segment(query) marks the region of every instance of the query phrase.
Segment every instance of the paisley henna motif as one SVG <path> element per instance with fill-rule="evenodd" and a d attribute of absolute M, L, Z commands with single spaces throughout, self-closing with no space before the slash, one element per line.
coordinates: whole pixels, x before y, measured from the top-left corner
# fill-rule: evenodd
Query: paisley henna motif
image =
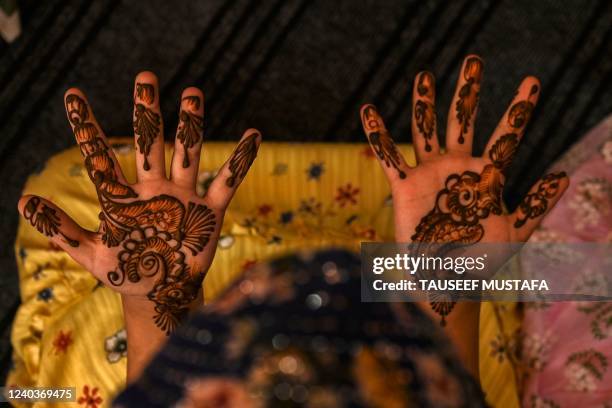
<path fill-rule="evenodd" d="M 152 145 L 160 130 L 161 120 L 159 115 L 139 101 L 143 102 L 151 106 L 155 99 L 155 88 L 150 84 L 146 84 L 136 83 L 136 93 L 133 128 L 135 132 L 140 153 L 144 155 L 144 161 L 143 168 L 148 171 L 151 167 L 148 161 L 148 157 Z"/>
<path fill-rule="evenodd" d="M 406 173 L 400 169 L 401 164 L 401 160 L 395 144 L 390 136 L 374 106 L 369 105 L 363 109 L 363 122 L 368 138 L 373 149 L 380 160 L 384 162 L 386 166 L 395 168 L 400 178 L 403 179 L 406 177 Z"/>
<path fill-rule="evenodd" d="M 463 72 L 463 76 L 466 82 L 460 89 L 458 95 L 459 98 L 456 103 L 456 116 L 460 124 L 460 133 L 457 141 L 462 145 L 465 141 L 464 135 L 469 131 L 470 121 L 476 109 L 478 103 L 480 83 L 482 78 L 483 65 L 482 60 L 476 57 L 471 57 L 466 62 Z"/>
<path fill-rule="evenodd" d="M 24 218 L 29 221 L 31 225 L 37 229 L 41 233 L 49 237 L 52 237 L 58 234 L 63 238 L 66 243 L 73 247 L 79 247 L 79 241 L 70 238 L 60 231 L 59 227 L 61 226 L 60 219 L 57 214 L 56 210 L 41 202 L 40 198 L 36 197 L 32 197 L 26 204 L 23 211 Z"/>
<path fill-rule="evenodd" d="M 434 134 L 436 123 L 436 119 L 434 107 L 432 101 L 433 101 L 435 92 L 433 75 L 428 72 L 422 72 L 419 77 L 417 87 L 417 93 L 420 98 L 416 101 L 414 111 L 414 117 L 417 128 L 425 140 L 425 151 L 430 152 L 432 148 L 431 147 L 430 142 Z"/>
<path fill-rule="evenodd" d="M 230 160 L 229 169 L 232 174 L 226 181 L 226 185 L 229 187 L 234 187 L 239 180 L 243 179 L 256 157 L 257 153 L 257 139 L 258 133 L 252 133 L 240 142 Z"/>
<path fill-rule="evenodd" d="M 472 171 L 466 171 L 461 174 L 452 174 L 447 177 L 444 188 L 438 193 L 435 206 L 419 223 L 411 239 L 419 244 L 416 250 L 420 253 L 427 253 L 427 243 L 435 243 L 456 246 L 470 245 L 479 242 L 483 237 L 485 232 L 481 222 L 492 214 L 501 215 L 503 211 L 502 196 L 504 180 L 503 172 L 509 165 L 518 145 L 516 134 L 508 134 L 499 138 L 488 153 L 493 163 L 485 166 L 480 174 Z M 441 324 L 445 325 L 445 318 L 453 309 L 456 302 L 451 293 L 435 293 L 430 302 L 433 310 L 442 317 Z"/>
<path fill-rule="evenodd" d="M 126 279 L 134 284 L 142 279 L 155 277 L 154 287 L 146 296 L 155 303 L 156 314 L 154 320 L 157 326 L 168 334 L 174 330 L 191 302 L 196 299 L 199 289 L 197 277 L 192 276 L 191 268 L 185 263 L 185 248 L 189 249 L 194 256 L 201 252 L 207 244 L 216 227 L 216 218 L 212 210 L 202 204 L 189 203 L 187 211 L 178 199 L 166 195 L 161 195 L 145 201 L 135 201 L 131 203 L 114 203 L 108 215 L 112 220 L 111 224 L 117 226 L 123 235 L 122 250 L 119 254 L 119 263 L 117 269 L 108 273 L 107 277 L 110 283 L 116 286 L 122 285 Z"/>
<path fill-rule="evenodd" d="M 216 218 L 212 210 L 202 204 L 189 203 L 187 211 L 178 199 L 165 195 L 160 195 L 145 201 L 136 201 L 129 203 L 114 203 L 109 212 L 112 222 L 122 234 L 120 242 L 123 238 L 122 250 L 119 254 L 119 264 L 117 269 L 108 273 L 107 277 L 110 283 L 116 286 L 122 285 L 126 279 L 134 284 L 143 278 L 156 277 L 154 287 L 147 297 L 155 303 L 155 323 L 168 334 L 173 331 L 190 304 L 197 296 L 199 288 L 196 277 L 192 276 L 191 269 L 184 261 L 184 252 L 187 247 L 195 257 L 207 244 L 216 227 Z"/>
<path fill-rule="evenodd" d="M 183 168 L 187 168 L 190 164 L 189 162 L 188 149 L 191 148 L 201 141 L 204 124 L 203 116 L 199 115 L 196 113 L 200 106 L 200 98 L 196 96 L 188 96 L 183 98 L 187 109 L 181 109 L 179 116 L 179 123 L 177 137 L 183 145 L 184 151 Z"/>
<path fill-rule="evenodd" d="M 567 176 L 563 171 L 559 173 L 552 173 L 544 176 L 538 185 L 537 189 L 534 193 L 529 193 L 519 205 L 518 209 L 519 215 L 514 225 L 515 228 L 520 228 L 526 223 L 528 219 L 533 219 L 542 215 L 547 211 L 550 199 L 554 198 L 558 193 L 560 186 L 559 180 Z"/>

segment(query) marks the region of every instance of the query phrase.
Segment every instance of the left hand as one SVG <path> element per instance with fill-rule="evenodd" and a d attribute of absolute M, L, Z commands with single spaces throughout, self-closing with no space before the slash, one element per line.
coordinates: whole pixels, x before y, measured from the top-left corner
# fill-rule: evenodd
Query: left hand
<path fill-rule="evenodd" d="M 446 129 L 446 151 L 442 154 L 438 141 L 435 108 L 435 87 L 433 74 L 426 72 L 419 73 L 414 81 L 412 132 L 417 161 L 416 167 L 409 167 L 396 147 L 375 107 L 371 105 L 362 106 L 361 115 L 364 130 L 389 182 L 392 192 L 396 242 L 454 243 L 469 244 L 479 242 L 524 242 L 561 197 L 570 181 L 564 173 L 547 175 L 535 184 L 516 211 L 508 213 L 501 197 L 509 167 L 516 152 L 540 93 L 540 84 L 536 77 L 526 77 L 520 85 L 511 104 L 490 137 L 483 155 L 478 157 L 472 155 L 472 145 L 484 63 L 478 56 L 470 55 L 464 61 L 450 109 Z"/>

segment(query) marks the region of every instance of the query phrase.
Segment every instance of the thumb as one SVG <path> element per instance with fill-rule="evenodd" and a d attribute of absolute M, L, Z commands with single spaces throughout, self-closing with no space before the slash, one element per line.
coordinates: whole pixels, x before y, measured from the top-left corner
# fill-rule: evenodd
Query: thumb
<path fill-rule="evenodd" d="M 516 229 L 517 237 L 519 241 L 524 242 L 530 237 L 533 232 L 542 221 L 545 216 L 549 213 L 559 200 L 569 185 L 569 179 L 564 172 L 547 174 L 535 184 L 519 205 L 513 214 L 510 215 L 509 219 L 511 223 L 511 227 Z"/>
<path fill-rule="evenodd" d="M 37 230 L 41 233 L 50 238 L 53 243 L 57 245 L 65 251 L 77 262 L 89 270 L 93 257 L 95 240 L 93 238 L 94 233 L 86 230 L 81 227 L 64 212 L 51 202 L 38 196 L 30 195 L 25 195 L 19 200 L 18 207 L 19 211 L 26 221 Z"/>

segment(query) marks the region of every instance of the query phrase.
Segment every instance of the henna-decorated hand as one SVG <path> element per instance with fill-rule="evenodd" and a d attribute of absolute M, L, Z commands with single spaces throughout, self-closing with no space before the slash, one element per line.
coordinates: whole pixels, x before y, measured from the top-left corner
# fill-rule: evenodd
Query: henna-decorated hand
<path fill-rule="evenodd" d="M 134 309 L 148 315 L 162 332 L 169 333 L 176 327 L 182 317 L 200 296 L 202 281 L 213 259 L 224 213 L 236 189 L 245 176 L 256 156 L 261 139 L 260 133 L 252 128 L 246 131 L 231 157 L 219 172 L 204 197 L 197 196 L 195 190 L 204 126 L 203 93 L 195 87 L 183 91 L 174 153 L 169 180 L 165 170 L 163 128 L 159 104 L 158 81 L 154 73 L 144 72 L 138 75 L 135 82 L 133 124 L 137 148 L 137 184 L 128 184 L 114 155 L 83 94 L 78 89 L 69 89 L 65 95 L 65 107 L 78 144 L 84 157 L 86 170 L 96 189 L 101 207 L 99 232 L 86 231 L 51 202 L 36 196 L 23 196 L 19 203 L 19 211 L 35 227 L 50 238 L 103 283 L 123 295 L 124 304 L 139 304 Z"/>
<path fill-rule="evenodd" d="M 521 242 L 526 241 L 543 217 L 556 203 L 568 185 L 568 178 L 563 174 L 549 174 L 536 183 L 515 212 L 508 214 L 502 200 L 502 193 L 508 169 L 540 93 L 540 83 L 534 76 L 523 79 L 511 104 L 490 138 L 483 155 L 479 157 L 472 157 L 473 132 L 483 68 L 483 61 L 478 56 L 468 56 L 464 61 L 448 117 L 446 133 L 446 152 L 441 154 L 437 136 L 436 115 L 434 109 L 435 92 L 433 75 L 427 71 L 419 73 L 414 82 L 412 133 L 418 163 L 416 167 L 409 167 L 395 145 L 374 106 L 366 105 L 361 108 L 362 123 L 369 141 L 384 170 L 391 187 L 394 207 L 396 241 L 402 242 L 418 241 L 432 243 Z"/>
<path fill-rule="evenodd" d="M 412 127 L 413 141 L 418 163 L 416 167 L 409 167 L 396 147 L 376 109 L 371 105 L 365 105 L 361 110 L 362 123 L 369 141 L 384 170 L 392 190 L 396 241 L 401 242 L 471 244 L 479 242 L 501 243 L 526 241 L 545 215 L 557 202 L 567 187 L 569 180 L 563 173 L 546 175 L 535 185 L 513 213 L 507 212 L 502 200 L 502 193 L 508 169 L 540 93 L 540 82 L 532 76 L 523 80 L 511 104 L 490 138 L 483 155 L 479 157 L 472 157 L 473 132 L 484 63 L 478 56 L 467 56 L 463 64 L 448 117 L 446 133 L 446 152 L 441 154 L 438 139 L 434 103 L 435 99 L 434 76 L 428 72 L 419 73 L 414 82 Z M 454 341 L 467 368 L 478 377 L 479 303 L 467 302 L 456 305 L 454 297 L 435 294 L 429 303 L 420 303 L 427 313 L 441 315 L 443 325 L 447 323 L 447 334 Z M 447 316 L 455 309 L 452 318 Z"/>

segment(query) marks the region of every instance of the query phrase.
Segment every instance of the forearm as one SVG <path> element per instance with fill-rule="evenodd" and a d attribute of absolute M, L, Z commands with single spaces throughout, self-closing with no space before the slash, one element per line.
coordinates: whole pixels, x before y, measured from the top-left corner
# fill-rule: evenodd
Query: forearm
<path fill-rule="evenodd" d="M 146 298 L 133 296 L 122 296 L 122 301 L 125 324 L 127 335 L 127 382 L 129 383 L 138 378 L 151 359 L 161 348 L 167 339 L 169 335 L 156 324 L 153 318 L 156 314 L 154 308 L 155 304 Z M 190 310 L 200 307 L 203 303 L 203 297 L 201 291 L 198 297 L 194 300 L 189 309 Z"/>
<path fill-rule="evenodd" d="M 479 379 L 479 336 L 480 302 L 469 302 L 465 301 L 456 303 L 449 314 L 444 317 L 444 324 L 443 329 L 455 347 L 466 369 L 477 379 Z M 434 321 L 439 323 L 443 317 L 433 309 L 429 301 L 420 301 L 416 304 Z M 411 233 L 408 231 L 402 231 L 398 229 L 396 232 L 396 242 L 411 242 Z"/>
<path fill-rule="evenodd" d="M 131 296 L 122 296 L 122 301 L 125 324 L 127 335 L 127 382 L 129 383 L 137 379 L 151 358 L 161 347 L 167 338 L 166 333 L 157 326 L 155 324 L 152 318 L 154 314 L 154 304 L 146 298 L 142 298 Z"/>

